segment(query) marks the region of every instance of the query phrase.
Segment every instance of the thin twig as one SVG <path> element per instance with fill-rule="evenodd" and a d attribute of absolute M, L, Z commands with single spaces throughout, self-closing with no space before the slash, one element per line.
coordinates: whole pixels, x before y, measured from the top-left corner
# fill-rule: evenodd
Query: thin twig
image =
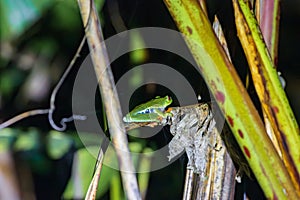
<path fill-rule="evenodd" d="M 156 122 L 141 122 L 135 123 L 137 122 L 134 122 L 130 123 L 125 123 L 125 127 L 126 131 L 127 131 L 141 127 L 146 127 L 144 126 L 152 127 L 152 128 L 158 125 L 160 125 Z"/>
<path fill-rule="evenodd" d="M 97 190 L 100 177 L 101 173 L 102 166 L 103 160 L 104 154 L 103 156 L 103 152 L 100 148 L 99 156 L 98 154 L 98 159 L 95 172 L 93 176 L 93 178 L 90 184 L 86 195 L 85 200 L 94 200 L 96 197 Z"/>
<path fill-rule="evenodd" d="M 23 119 L 28 117 L 42 114 L 46 114 L 49 113 L 49 109 L 39 109 L 37 110 L 33 110 L 22 113 L 4 122 L 0 124 L 0 130 L 9 126 L 10 126 L 15 123 Z"/>
<path fill-rule="evenodd" d="M 55 123 L 53 119 L 53 113 L 55 110 L 55 101 L 58 90 L 60 89 L 63 83 L 73 66 L 78 56 L 79 57 L 80 56 L 80 52 L 85 42 L 86 38 L 87 37 L 84 37 L 81 42 L 79 47 L 76 52 L 76 53 L 70 63 L 63 75 L 55 87 L 51 95 L 50 102 L 50 107 L 48 115 L 48 118 L 49 122 L 54 129 L 60 131 L 64 131 L 66 128 L 66 122 L 69 122 L 75 120 L 73 119 L 80 120 L 85 120 L 86 118 L 86 116 L 78 115 L 73 115 L 70 117 L 66 118 L 62 118 L 60 122 L 61 127 L 58 127 Z"/>
<path fill-rule="evenodd" d="M 85 36 L 82 40 L 80 45 L 71 61 L 63 75 L 53 90 L 51 95 L 50 102 L 50 108 L 48 109 L 39 109 L 35 110 L 27 111 L 16 116 L 0 124 L 0 130 L 9 126 L 25 118 L 37 115 L 48 114 L 48 117 L 50 125 L 55 129 L 59 131 L 64 131 L 66 128 L 66 123 L 75 120 L 85 120 L 87 116 L 77 115 L 73 115 L 70 117 L 61 119 L 60 123 L 62 127 L 58 127 L 55 123 L 53 119 L 53 113 L 55 110 L 55 101 L 56 95 L 70 71 L 72 67 L 73 67 L 76 60 L 80 55 L 80 51 L 81 51 L 86 39 Z"/>

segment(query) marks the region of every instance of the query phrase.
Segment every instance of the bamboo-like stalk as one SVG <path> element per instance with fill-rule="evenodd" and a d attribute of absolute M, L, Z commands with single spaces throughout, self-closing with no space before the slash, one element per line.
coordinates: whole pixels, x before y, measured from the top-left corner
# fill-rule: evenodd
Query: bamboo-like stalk
<path fill-rule="evenodd" d="M 253 14 L 247 5 L 243 0 L 233 0 L 236 23 L 238 35 L 242 45 L 248 61 L 254 83 L 255 88 L 259 97 L 262 107 L 271 124 L 273 130 L 279 143 L 283 161 L 292 180 L 299 196 L 300 196 L 300 137 L 299 128 L 284 91 L 281 85 L 278 75 L 263 39 L 258 26 L 257 27 L 257 22 Z"/>
<path fill-rule="evenodd" d="M 279 30 L 280 8 L 280 4 L 279 0 L 267 0 L 269 1 L 262 0 L 258 0 L 256 1 L 255 10 L 255 14 L 261 30 L 265 43 L 269 51 L 271 57 L 273 61 L 275 67 L 277 66 L 278 56 L 278 46 Z"/>
<path fill-rule="evenodd" d="M 233 66 L 230 62 L 216 38 L 213 32 L 209 21 L 197 2 L 192 0 L 164 0 L 180 31 L 186 36 L 185 39 L 197 63 L 208 86 L 211 90 L 229 125 L 237 141 L 267 197 L 267 198 L 290 199 L 296 199 L 300 198 L 297 194 L 286 169 L 265 132 L 263 124 L 250 98 L 238 76 Z"/>
<path fill-rule="evenodd" d="M 279 0 L 272 0 L 266 1 L 258 0 L 255 4 L 255 15 L 261 30 L 264 40 L 269 52 L 273 62 L 275 68 L 276 67 L 277 67 L 278 46 L 279 28 L 280 11 Z M 263 109 L 263 114 L 266 130 L 270 138 L 280 157 L 282 157 L 282 153 L 279 144 L 278 140 L 273 129 L 270 121 L 265 111 Z"/>
<path fill-rule="evenodd" d="M 122 119 L 120 104 L 117 93 L 114 87 L 114 81 L 106 49 L 102 42 L 104 41 L 99 18 L 93 1 L 78 0 L 79 5 L 82 18 L 85 29 L 86 35 L 90 50 L 91 57 L 98 80 L 99 87 L 106 112 L 107 120 L 111 135 L 112 142 L 115 148 L 119 163 L 122 179 L 122 181 L 126 197 L 132 200 L 141 198 L 139 191 L 136 177 L 134 174 L 135 171 L 129 151 L 125 128 Z"/>

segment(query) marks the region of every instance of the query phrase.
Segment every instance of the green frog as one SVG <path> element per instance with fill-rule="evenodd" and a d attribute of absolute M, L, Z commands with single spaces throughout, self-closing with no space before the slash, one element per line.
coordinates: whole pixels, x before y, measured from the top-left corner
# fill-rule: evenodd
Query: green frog
<path fill-rule="evenodd" d="M 164 119 L 168 117 L 172 117 L 171 113 L 167 111 L 164 109 L 172 103 L 172 99 L 169 95 L 164 97 L 157 97 L 145 103 L 141 104 L 137 106 L 130 112 L 123 117 L 123 121 L 128 123 L 131 122 L 161 122 L 163 118 Z"/>

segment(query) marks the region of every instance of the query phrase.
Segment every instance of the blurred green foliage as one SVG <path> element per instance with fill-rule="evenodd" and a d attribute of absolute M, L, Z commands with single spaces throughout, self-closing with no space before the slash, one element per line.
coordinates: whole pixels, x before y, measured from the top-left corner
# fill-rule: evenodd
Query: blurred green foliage
<path fill-rule="evenodd" d="M 41 1 L 37 0 L 26 0 L 22 1 L 16 0 L 2 0 L 0 3 L 0 22 L 1 36 L 1 40 L 10 39 L 18 36 L 24 32 L 30 25 L 40 17 L 43 10 L 49 6 L 50 0 L 45 0 Z"/>
<path fill-rule="evenodd" d="M 10 151 L 12 148 L 16 152 L 22 153 L 29 162 L 30 166 L 37 172 L 42 173 L 49 171 L 51 166 L 50 161 L 62 159 L 71 149 L 72 145 L 75 145 L 76 152 L 74 156 L 72 171 L 72 175 L 62 196 L 67 199 L 84 198 L 93 174 L 96 161 L 95 154 L 96 156 L 99 150 L 99 146 L 82 146 L 76 133 L 69 132 L 67 133 L 63 133 L 55 131 L 51 131 L 44 137 L 42 132 L 35 128 L 31 128 L 26 131 L 13 128 L 7 128 L 0 131 L 0 151 Z M 105 163 L 102 168 L 100 180 L 97 193 L 97 197 L 101 197 L 110 190 L 110 194 L 112 198 L 116 197 L 124 199 L 124 196 L 121 184 L 120 174 L 118 170 L 110 167 L 113 166 L 117 166 L 117 158 L 114 152 L 110 147 L 105 154 Z M 139 157 L 138 154 L 134 154 L 133 158 L 136 168 L 144 172 L 139 174 L 139 182 L 142 191 L 146 191 L 148 187 L 150 174 L 149 173 L 152 158 Z M 144 148 L 142 144 L 133 142 L 129 144 L 129 146 L 131 151 L 137 153 L 147 152 L 150 156 L 153 149 L 149 148 Z M 98 139 L 90 136 L 89 140 L 94 141 Z M 46 156 L 41 152 L 46 152 Z"/>

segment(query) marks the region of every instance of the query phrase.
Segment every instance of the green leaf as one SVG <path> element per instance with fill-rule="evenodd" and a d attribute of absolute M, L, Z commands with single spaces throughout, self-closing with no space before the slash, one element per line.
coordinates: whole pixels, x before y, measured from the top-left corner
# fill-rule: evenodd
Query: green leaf
<path fill-rule="evenodd" d="M 30 129 L 26 132 L 22 132 L 22 134 L 19 134 L 17 139 L 14 145 L 14 150 L 17 151 L 28 151 L 32 150 L 37 149 L 40 147 L 39 136 L 39 134 L 37 130 L 35 129 Z"/>
<path fill-rule="evenodd" d="M 147 59 L 148 55 L 148 51 L 149 50 L 145 49 L 145 45 L 143 39 L 138 31 L 133 31 L 132 35 L 130 35 L 131 39 L 130 40 L 130 49 L 139 49 L 131 52 L 130 53 L 130 61 L 134 64 L 138 64 L 143 62 Z"/>
<path fill-rule="evenodd" d="M 93 175 L 95 163 L 96 163 L 96 158 L 92 156 L 97 154 L 99 147 L 95 146 L 92 146 L 78 150 L 74 156 L 73 166 L 72 171 L 72 175 L 65 190 L 63 194 L 63 198 L 70 199 L 80 199 L 84 198 L 88 188 Z M 115 170 L 114 170 L 107 166 L 103 165 L 101 175 L 100 181 L 98 187 L 97 194 L 97 198 L 101 197 L 108 191 L 110 184 L 111 178 L 113 175 L 119 173 Z M 93 152 L 93 155 L 90 153 Z"/>
<path fill-rule="evenodd" d="M 49 3 L 54 1 L 49 0 L 45 0 L 41 1 L 37 0 L 0 0 L 0 20 L 1 40 L 6 39 L 10 39 L 15 37 L 21 34 L 32 24 L 41 16 L 41 14 L 46 7 L 49 6 Z"/>
<path fill-rule="evenodd" d="M 56 159 L 58 159 L 68 152 L 72 144 L 72 139 L 67 135 L 63 133 L 56 131 L 50 131 L 48 136 L 47 137 L 47 144 L 46 149 L 51 158 Z"/>
<path fill-rule="evenodd" d="M 154 151 L 150 148 L 145 148 L 143 151 L 143 155 L 140 160 L 139 163 L 140 163 L 139 168 L 139 172 L 142 172 L 138 174 L 138 181 L 141 194 L 144 199 L 146 196 L 147 188 L 148 190 L 150 176 L 151 166 L 152 152 Z"/>
<path fill-rule="evenodd" d="M 7 151 L 8 151 L 15 140 L 16 140 L 17 132 L 15 129 L 10 128 L 6 128 L 0 131 L 0 152 Z"/>

